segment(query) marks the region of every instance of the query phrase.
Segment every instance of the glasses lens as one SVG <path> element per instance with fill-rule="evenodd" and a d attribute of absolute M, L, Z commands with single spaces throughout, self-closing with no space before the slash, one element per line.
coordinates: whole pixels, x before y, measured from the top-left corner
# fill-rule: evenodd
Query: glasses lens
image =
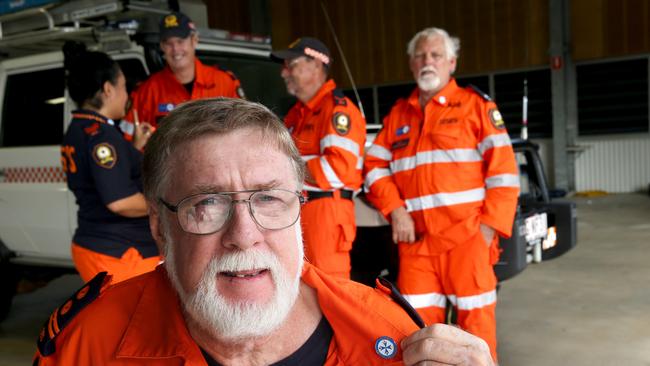
<path fill-rule="evenodd" d="M 259 225 L 267 229 L 281 229 L 290 226 L 296 222 L 298 218 L 300 209 L 300 202 L 299 195 L 295 192 L 277 189 L 255 192 L 250 199 L 250 203 L 253 216 Z"/>
<path fill-rule="evenodd" d="M 206 234 L 218 231 L 224 224 L 228 218 L 231 202 L 230 196 L 217 194 L 201 194 L 193 196 L 187 198 L 179 204 L 178 213 L 179 222 L 183 230 L 191 233 L 200 234 Z"/>

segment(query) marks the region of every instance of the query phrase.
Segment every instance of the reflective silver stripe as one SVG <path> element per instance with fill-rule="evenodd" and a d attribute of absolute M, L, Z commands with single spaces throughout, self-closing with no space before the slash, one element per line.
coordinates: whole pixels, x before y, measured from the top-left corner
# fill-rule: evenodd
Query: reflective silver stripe
<path fill-rule="evenodd" d="M 373 184 L 378 180 L 384 177 L 391 176 L 391 173 L 389 169 L 385 168 L 376 168 L 372 170 L 366 175 L 364 186 L 367 192 Z"/>
<path fill-rule="evenodd" d="M 487 189 L 498 187 L 514 187 L 519 188 L 520 184 L 519 176 L 514 174 L 501 174 L 499 175 L 491 176 L 485 180 L 486 186 Z"/>
<path fill-rule="evenodd" d="M 482 157 L 476 149 L 451 149 L 449 150 L 434 150 L 419 152 L 414 156 L 399 159 L 391 163 L 391 168 L 394 173 L 411 169 L 422 165 L 436 163 L 447 163 L 470 162 L 478 162 L 482 161 Z"/>
<path fill-rule="evenodd" d="M 344 185 L 335 172 L 325 157 L 322 157 L 318 160 L 320 160 L 321 166 L 325 175 L 326 178 L 330 184 L 333 188 L 342 188 Z"/>
<path fill-rule="evenodd" d="M 392 159 L 392 155 L 391 151 L 387 149 L 382 146 L 374 144 L 373 144 L 367 149 L 366 154 L 370 156 L 371 156 L 387 161 L 391 161 Z"/>
<path fill-rule="evenodd" d="M 308 161 L 319 157 L 321 155 L 305 155 L 301 156 L 302 159 L 305 163 L 308 162 Z M 363 167 L 363 159 L 358 157 L 357 158 L 357 162 L 355 166 L 355 167 L 357 170 L 361 170 Z"/>
<path fill-rule="evenodd" d="M 445 295 L 437 293 L 425 293 L 427 294 L 407 295 L 402 295 L 409 303 L 412 307 L 416 309 L 429 307 L 433 306 L 441 308 L 446 308 L 446 299 Z"/>
<path fill-rule="evenodd" d="M 495 147 L 507 146 L 511 146 L 511 141 L 507 133 L 503 133 L 501 134 L 496 134 L 488 136 L 484 139 L 478 145 L 478 149 L 482 155 L 488 150 Z"/>
<path fill-rule="evenodd" d="M 412 169 L 414 169 L 416 165 L 416 159 L 415 155 L 410 157 L 402 158 L 391 162 L 390 167 L 391 171 L 395 173 Z"/>
<path fill-rule="evenodd" d="M 496 294 L 496 290 L 492 290 L 481 294 L 472 296 L 458 297 L 454 295 L 450 295 L 448 296 L 451 303 L 455 306 L 457 306 L 458 310 L 471 310 L 484 307 L 492 304 L 496 303 L 497 298 Z"/>
<path fill-rule="evenodd" d="M 485 188 L 477 188 L 469 190 L 450 193 L 441 193 L 418 197 L 406 200 L 407 211 L 411 212 L 433 208 L 473 202 L 478 202 L 484 200 L 485 196 Z"/>
<path fill-rule="evenodd" d="M 326 148 L 331 147 L 337 147 L 345 150 L 353 154 L 358 158 L 360 157 L 360 149 L 358 144 L 352 140 L 341 136 L 331 134 L 324 137 L 320 140 L 320 150 L 322 154 Z"/>

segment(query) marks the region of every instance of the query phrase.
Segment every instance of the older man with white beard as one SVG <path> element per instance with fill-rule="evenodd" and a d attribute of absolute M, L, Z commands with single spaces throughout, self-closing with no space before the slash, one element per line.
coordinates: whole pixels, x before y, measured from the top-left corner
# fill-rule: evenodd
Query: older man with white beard
<path fill-rule="evenodd" d="M 399 100 L 385 119 L 383 128 L 367 152 L 364 165 L 365 185 L 369 200 L 391 221 L 393 240 L 399 244 L 399 263 L 398 288 L 429 324 L 444 322 L 446 318 L 445 306 L 448 299 L 458 312 L 458 324 L 464 329 L 484 339 L 489 345 L 496 361 L 496 280 L 492 267 L 499 257 L 498 236 L 510 237 L 518 197 L 519 181 L 513 149 L 497 106 L 483 93 L 474 88 L 459 88 L 452 75 L 456 68 L 460 41 L 441 29 L 429 28 L 416 34 L 407 45 L 410 68 L 418 86 L 408 98 Z"/>
<path fill-rule="evenodd" d="M 304 165 L 288 131 L 270 111 L 259 104 L 235 99 L 214 99 L 187 103 L 171 113 L 147 146 L 144 163 L 144 192 L 149 204 L 151 230 L 166 261 L 155 271 L 108 288 L 109 278 L 103 274 L 92 280 L 51 316 L 39 340 L 39 349 L 34 364 L 43 365 L 412 365 L 427 360 L 437 364 L 492 365 L 488 347 L 482 340 L 452 326 L 438 325 L 419 330 L 407 312 L 388 297 L 399 298 L 387 288 L 375 290 L 347 280 L 333 278 L 303 260 L 300 225 L 296 225 L 304 199 L 300 192 L 304 175 Z"/>

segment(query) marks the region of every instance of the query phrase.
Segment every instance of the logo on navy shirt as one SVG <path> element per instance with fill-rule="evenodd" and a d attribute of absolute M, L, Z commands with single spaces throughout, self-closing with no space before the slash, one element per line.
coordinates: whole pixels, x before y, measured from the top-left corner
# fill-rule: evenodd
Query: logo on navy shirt
<path fill-rule="evenodd" d="M 99 143 L 94 147 L 93 152 L 93 158 L 96 163 L 100 166 L 106 169 L 112 169 L 115 165 L 117 160 L 117 156 L 115 148 L 111 144 L 105 143 Z"/>

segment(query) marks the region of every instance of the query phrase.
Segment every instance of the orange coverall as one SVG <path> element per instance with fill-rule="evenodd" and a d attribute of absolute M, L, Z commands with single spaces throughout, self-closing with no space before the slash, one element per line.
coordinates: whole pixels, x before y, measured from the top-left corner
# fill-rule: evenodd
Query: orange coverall
<path fill-rule="evenodd" d="M 192 338 L 186 326 L 179 300 L 169 281 L 165 270 L 160 265 L 157 270 L 107 288 L 105 283 L 98 297 L 76 313 L 73 318 L 64 320 L 67 324 L 64 329 L 59 329 L 63 310 L 67 308 L 65 315 L 75 312 L 77 302 L 83 301 L 81 294 L 88 296 L 99 289 L 101 281 L 93 285 L 89 291 L 83 289 L 73 296 L 75 303 L 58 308 L 50 318 L 43 331 L 34 365 L 91 365 L 124 366 L 148 365 L 165 366 L 208 366 L 199 348 Z M 418 329 L 414 322 L 400 306 L 390 300 L 384 291 L 367 287 L 351 281 L 343 281 L 326 275 L 306 262 L 301 281 L 316 290 L 320 308 L 333 329 L 333 336 L 331 340 L 325 365 L 401 365 L 402 351 L 399 345 L 401 340 Z M 382 337 L 388 337 L 395 342 L 395 349 L 390 358 L 383 358 L 377 350 L 377 344 Z"/>
<path fill-rule="evenodd" d="M 149 122 L 153 127 L 157 127 L 159 121 L 181 103 L 191 100 L 223 96 L 226 97 L 243 98 L 244 94 L 239 81 L 232 72 L 219 70 L 216 66 L 206 66 L 196 58 L 195 63 L 195 80 L 191 95 L 183 85 L 179 83 L 169 66 L 153 74 L 133 91 L 131 97 L 132 105 L 127 115 L 119 125 L 128 140 L 132 137 L 134 129 L 135 115 L 136 110 L 139 122 Z"/>
<path fill-rule="evenodd" d="M 285 122 L 306 164 L 308 177 L 304 187 L 309 199 L 302 209 L 301 218 L 304 236 L 306 258 L 317 267 L 329 274 L 346 278 L 350 277 L 351 266 L 349 253 L 356 234 L 354 207 L 351 197 L 354 192 L 360 189 L 362 182 L 361 167 L 366 131 L 366 123 L 357 107 L 337 89 L 333 80 L 329 80 L 322 86 L 314 97 L 306 104 L 299 101 L 294 105 L 285 118 Z M 330 197 L 315 198 L 316 194 Z"/>
<path fill-rule="evenodd" d="M 399 100 L 385 119 L 383 128 L 367 152 L 364 165 L 365 187 L 369 192 L 367 198 L 387 217 L 396 208 L 404 206 L 413 218 L 417 238 L 415 243 L 399 243 L 399 263 L 398 286 L 403 295 L 423 317 L 427 324 L 445 321 L 445 306 L 448 298 L 458 311 L 458 325 L 487 341 L 496 360 L 496 279 L 491 266 L 498 260 L 499 253 L 497 236 L 510 237 L 517 204 L 519 185 L 518 169 L 509 137 L 499 111 L 494 103 L 484 99 L 472 90 L 458 87 L 453 78 L 449 83 L 427 103 L 423 111 L 419 104 L 419 89 L 415 90 L 408 99 Z M 479 229 L 481 222 L 493 228 L 498 232 L 492 243 L 486 243 Z"/>

